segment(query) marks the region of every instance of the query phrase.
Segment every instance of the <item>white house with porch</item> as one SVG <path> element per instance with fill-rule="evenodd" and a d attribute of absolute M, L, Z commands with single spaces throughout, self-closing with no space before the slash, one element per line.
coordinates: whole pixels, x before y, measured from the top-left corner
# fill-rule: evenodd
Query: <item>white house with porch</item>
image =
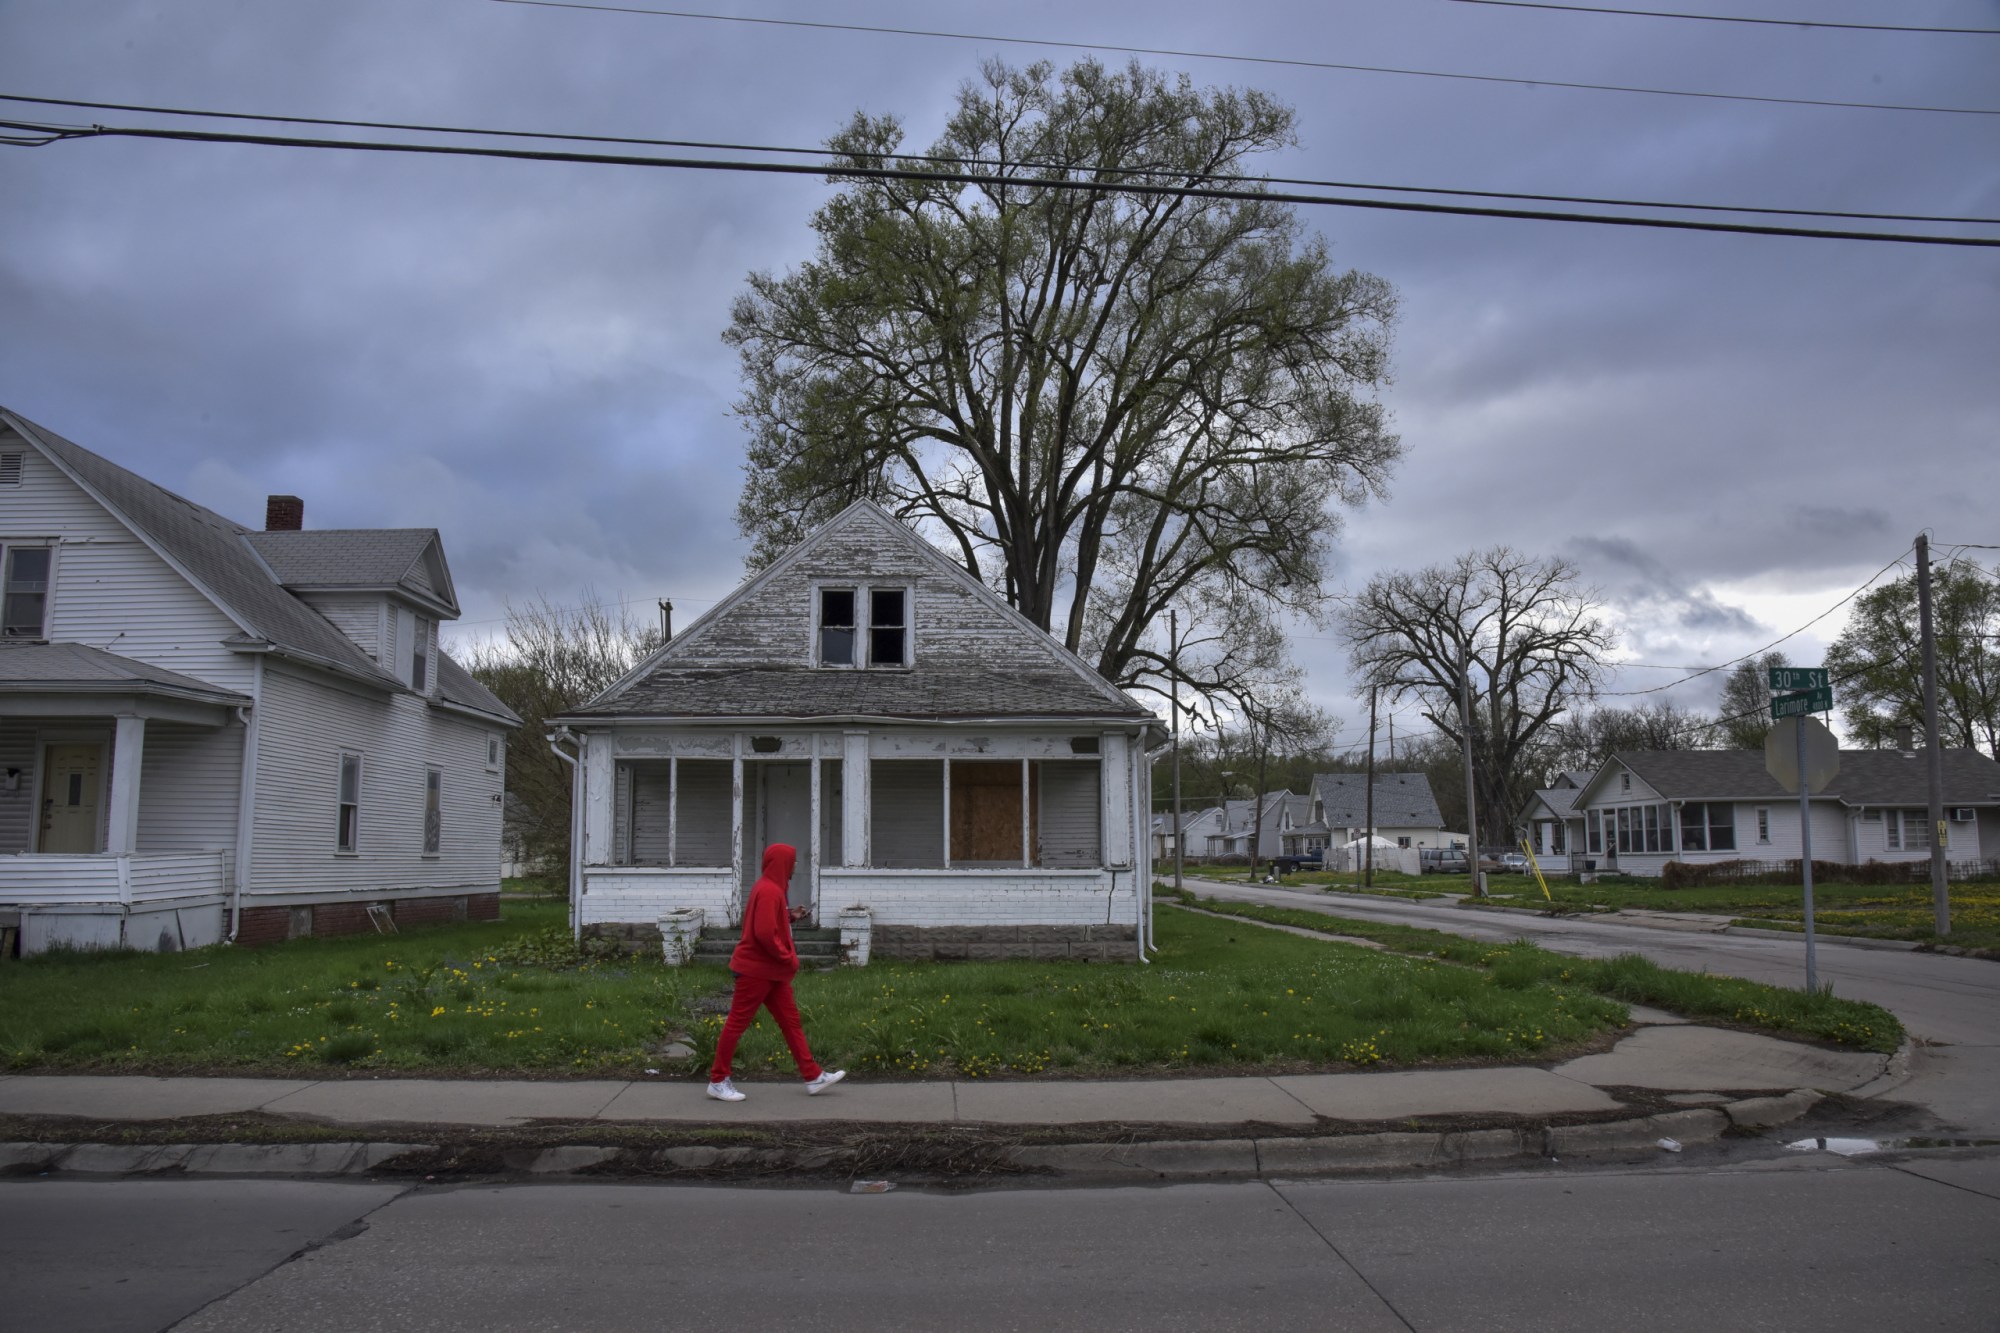
<path fill-rule="evenodd" d="M 1762 750 L 1627 751 L 1612 756 L 1574 792 L 1570 810 L 1559 811 L 1538 792 L 1541 819 L 1560 817 L 1567 826 L 1567 857 L 1550 852 L 1544 868 L 1657 876 L 1670 859 L 1692 863 L 1743 860 L 1780 864 L 1800 860 L 1802 843 L 1798 800 L 1768 775 Z M 1929 861 L 1932 841 L 1925 760 L 1921 750 L 1840 750 L 1840 771 L 1827 788 L 1809 799 L 1814 860 L 1850 864 Z M 1944 800 L 1948 858 L 1953 864 L 2000 860 L 2000 764 L 1971 749 L 1948 749 L 1943 754 Z"/>
<path fill-rule="evenodd" d="M 437 648 L 437 626 L 459 613 L 435 530 L 304 531 L 298 500 L 274 496 L 264 532 L 242 527 L 14 414 L 0 409 L 0 944 L 29 954 L 56 945 L 174 950 L 235 938 L 250 941 L 496 913 L 504 734 L 519 720 Z"/>
<path fill-rule="evenodd" d="M 868 951 L 902 957 L 1137 958 L 1150 922 L 1149 754 L 1165 741 L 1160 722 L 883 508 L 859 501 L 782 555 L 588 705 L 556 720 L 555 745 L 576 767 L 572 919 L 577 932 L 649 940 L 657 933 L 734 925 L 766 844 L 786 841 L 800 850 L 791 896 L 821 925 L 868 938 Z"/>

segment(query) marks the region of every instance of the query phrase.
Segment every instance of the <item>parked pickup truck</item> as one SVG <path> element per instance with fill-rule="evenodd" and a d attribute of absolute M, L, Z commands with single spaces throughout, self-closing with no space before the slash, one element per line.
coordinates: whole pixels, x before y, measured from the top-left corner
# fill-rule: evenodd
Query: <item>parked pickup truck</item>
<path fill-rule="evenodd" d="M 1269 864 L 1273 872 L 1280 875 L 1298 872 L 1304 870 L 1319 870 L 1323 865 L 1322 852 L 1317 850 L 1308 853 L 1270 857 Z"/>

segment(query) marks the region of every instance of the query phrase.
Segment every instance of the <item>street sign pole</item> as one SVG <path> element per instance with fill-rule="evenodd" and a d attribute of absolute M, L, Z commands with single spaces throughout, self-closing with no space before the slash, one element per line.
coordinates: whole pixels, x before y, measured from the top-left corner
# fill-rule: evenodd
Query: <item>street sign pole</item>
<path fill-rule="evenodd" d="M 1807 728 L 1801 718 L 1796 728 L 1796 749 L 1798 766 L 1801 777 L 1798 785 L 1801 832 L 1803 900 L 1806 970 L 1806 988 L 1809 995 L 1817 992 L 1813 878 L 1813 858 L 1809 807 L 1810 785 L 1805 779 L 1807 766 L 1806 743 Z"/>

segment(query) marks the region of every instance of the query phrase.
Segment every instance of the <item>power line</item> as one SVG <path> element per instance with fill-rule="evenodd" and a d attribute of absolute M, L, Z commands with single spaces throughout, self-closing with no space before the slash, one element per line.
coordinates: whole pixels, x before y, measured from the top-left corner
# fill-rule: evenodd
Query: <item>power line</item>
<path fill-rule="evenodd" d="M 1070 191 L 1368 209 L 1410 213 L 1561 222 L 1654 229 L 2000 249 L 2000 238 L 1818 229 L 1766 224 L 1565 212 L 1184 185 L 1158 185 L 1094 180 L 999 177 L 971 172 L 584 153 L 561 151 L 353 140 L 94 125 L 83 129 L 0 119 L 0 127 L 50 135 L 48 143 L 93 138 L 130 138 L 551 162 L 830 177 L 840 179 L 903 180 L 948 184 Z"/>
<path fill-rule="evenodd" d="M 1834 108 L 1948 114 L 2000 115 L 2000 109 L 1893 104 L 1726 93 L 1514 77 L 1278 57 L 1043 38 L 1026 38 L 936 30 L 698 12 L 583 2 L 579 0 L 491 0 L 502 4 L 758 25 L 1120 53 L 1514 85 L 1530 87 Z"/>
<path fill-rule="evenodd" d="M 1662 692 L 1701 677 L 1756 658 L 1802 633 L 1858 597 L 1890 570 L 1899 566 L 1911 548 L 1901 553 L 1841 600 L 1793 631 L 1756 650 L 1730 661 L 1697 670 L 1683 678 L 1643 690 L 1601 692 L 1598 697 L 1635 697 Z"/>
<path fill-rule="evenodd" d="M 1924 34 L 1967 35 L 2000 35 L 2000 29 L 1938 27 L 1803 20 L 1629 9 L 1582 5 L 1550 3 L 1539 0 L 1453 0 L 1458 3 L 1593 14 L 1804 28 Z"/>
<path fill-rule="evenodd" d="M 2000 218 L 1990 217 L 1822 210 L 1708 203 L 1695 203 L 1490 190 L 1383 184 L 1370 182 L 1179 170 L 1152 166 L 1122 166 L 1115 169 L 1118 176 L 1157 177 L 1225 184 L 1286 185 L 1584 205 L 1863 220 L 2000 226 Z M 474 136 L 826 157 L 839 156 L 827 149 L 749 143 L 520 130 L 225 111 L 0 93 L 0 101 L 173 116 L 357 129 L 372 129 Z M 1033 170 L 1068 170 L 1070 164 L 901 152 L 870 154 L 883 160 Z"/>

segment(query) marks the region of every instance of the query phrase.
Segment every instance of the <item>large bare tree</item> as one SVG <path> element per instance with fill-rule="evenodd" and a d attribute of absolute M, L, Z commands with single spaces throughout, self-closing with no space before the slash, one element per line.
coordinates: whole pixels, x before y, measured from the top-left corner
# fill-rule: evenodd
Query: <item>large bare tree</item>
<path fill-rule="evenodd" d="M 1464 736 L 1459 703 L 1462 683 L 1470 696 L 1472 748 L 1481 828 L 1510 831 L 1535 777 L 1532 751 L 1545 731 L 1569 708 L 1594 696 L 1604 673 L 1603 656 L 1614 645 L 1614 632 L 1598 615 L 1597 593 L 1581 585 L 1576 567 L 1560 557 L 1532 557 L 1500 545 L 1418 571 L 1385 573 L 1340 602 L 1336 620 L 1362 684 L 1379 686 L 1391 700 L 1415 697 L 1433 727 L 1456 742 Z"/>
<path fill-rule="evenodd" d="M 1063 71 L 989 64 L 961 90 L 955 112 L 922 167 L 983 177 L 981 184 L 902 179 L 848 180 L 814 218 L 819 250 L 790 274 L 753 274 L 725 337 L 740 353 L 745 389 L 737 408 L 751 435 L 738 519 L 762 562 L 856 497 L 876 498 L 932 536 L 1030 618 L 1122 685 L 1164 689 L 1171 676 L 1216 701 L 1289 681 L 1278 617 L 1319 608 L 1323 562 L 1346 506 L 1381 492 L 1400 447 L 1372 394 L 1385 383 L 1394 291 L 1378 277 L 1334 268 L 1325 241 L 1305 231 L 1291 207 L 1272 200 L 1050 189 L 1058 180 L 1147 187 L 1202 186 L 1294 141 L 1293 111 L 1261 93 L 1208 89 L 1135 65 L 1117 72 L 1088 60 Z M 894 119 L 859 115 L 828 144 L 843 165 L 894 167 L 903 132 Z M 1162 633 L 1169 606 L 1218 630 L 1193 651 L 1166 652 Z"/>

